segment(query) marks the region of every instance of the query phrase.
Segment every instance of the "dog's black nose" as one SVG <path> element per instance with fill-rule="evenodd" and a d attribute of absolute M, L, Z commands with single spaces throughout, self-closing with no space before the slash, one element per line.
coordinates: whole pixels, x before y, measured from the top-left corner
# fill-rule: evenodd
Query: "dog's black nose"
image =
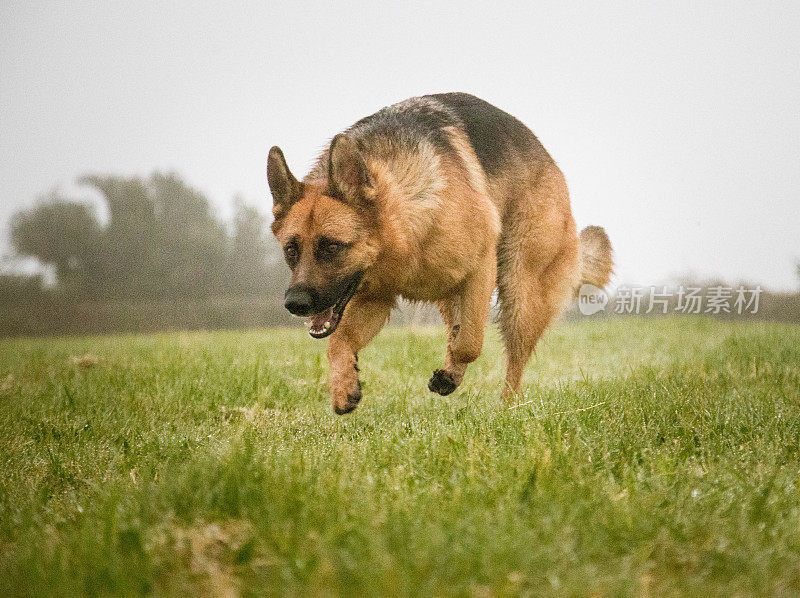
<path fill-rule="evenodd" d="M 298 316 L 308 316 L 313 314 L 313 298 L 310 292 L 304 288 L 290 287 L 285 294 L 285 308 L 291 313 Z"/>

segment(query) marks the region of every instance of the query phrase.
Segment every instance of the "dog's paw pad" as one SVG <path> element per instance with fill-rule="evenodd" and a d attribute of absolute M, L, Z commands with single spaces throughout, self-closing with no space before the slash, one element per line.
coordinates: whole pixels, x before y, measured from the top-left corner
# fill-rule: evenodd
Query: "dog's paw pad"
<path fill-rule="evenodd" d="M 340 406 L 336 404 L 333 405 L 334 412 L 338 415 L 343 415 L 352 412 L 358 405 L 362 397 L 362 392 L 360 380 L 356 389 L 356 390 L 347 395 L 347 399 L 344 405 Z"/>
<path fill-rule="evenodd" d="M 429 390 L 439 394 L 445 396 L 453 392 L 457 386 L 453 374 L 443 369 L 436 369 L 433 373 L 428 385 Z"/>

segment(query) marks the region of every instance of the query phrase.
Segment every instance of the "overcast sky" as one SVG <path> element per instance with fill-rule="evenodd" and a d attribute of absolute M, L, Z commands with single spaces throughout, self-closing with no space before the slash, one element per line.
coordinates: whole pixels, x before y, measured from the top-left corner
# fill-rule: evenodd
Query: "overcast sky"
<path fill-rule="evenodd" d="M 0 1 L 0 225 L 5 239 L 9 216 L 55 186 L 84 198 L 87 192 L 72 185 L 77 176 L 90 172 L 146 175 L 155 170 L 176 170 L 213 200 L 225 216 L 232 196 L 239 192 L 268 211 L 271 204 L 264 173 L 269 146 L 280 145 L 297 177 L 303 175 L 327 139 L 362 116 L 406 97 L 441 91 L 469 91 L 516 115 L 537 134 L 566 174 L 578 227 L 598 223 L 607 229 L 617 252 L 617 283 L 652 283 L 686 273 L 758 281 L 778 290 L 798 288 L 795 266 L 800 248 L 800 2 L 677 2 L 608 4 L 592 3 L 485 2 L 478 10 L 463 3 L 322 3 L 22 2 Z"/>

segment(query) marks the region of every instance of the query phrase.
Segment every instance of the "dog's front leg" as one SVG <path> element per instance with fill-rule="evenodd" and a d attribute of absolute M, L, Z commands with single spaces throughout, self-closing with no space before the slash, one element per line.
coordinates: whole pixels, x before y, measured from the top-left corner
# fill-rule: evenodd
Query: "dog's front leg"
<path fill-rule="evenodd" d="M 364 299 L 356 296 L 349 303 L 342 317 L 342 321 L 330 338 L 328 348 L 328 354 L 330 369 L 330 380 L 331 400 L 333 409 L 339 416 L 355 409 L 361 398 L 361 388 L 358 376 L 358 352 L 371 341 L 380 330 L 389 317 L 392 303 L 384 301 Z"/>
<path fill-rule="evenodd" d="M 490 308 L 491 296 L 496 284 L 496 260 L 493 252 L 487 252 L 479 267 L 466 278 L 459 294 L 440 303 L 440 309 L 444 320 L 448 328 L 448 343 L 445 368 L 434 371 L 428 385 L 430 390 L 442 395 L 447 395 L 453 392 L 462 382 L 467 366 L 479 356 L 482 348 L 486 323 Z"/>

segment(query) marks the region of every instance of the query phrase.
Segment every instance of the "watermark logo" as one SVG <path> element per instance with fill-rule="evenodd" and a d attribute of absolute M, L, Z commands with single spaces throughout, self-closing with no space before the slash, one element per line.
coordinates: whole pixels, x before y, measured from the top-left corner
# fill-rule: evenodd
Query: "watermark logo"
<path fill-rule="evenodd" d="M 584 315 L 588 316 L 604 310 L 605 306 L 608 304 L 609 298 L 608 294 L 602 289 L 594 285 L 586 283 L 582 285 L 579 290 L 578 299 L 578 304 L 580 312 Z"/>
<path fill-rule="evenodd" d="M 666 314 L 670 312 L 685 314 L 709 314 L 713 315 L 728 314 L 758 314 L 762 287 L 747 288 L 740 286 L 736 288 L 719 285 L 706 288 L 683 286 L 673 288 L 652 286 L 646 287 L 623 286 L 616 289 L 615 295 L 611 297 L 602 289 L 590 284 L 583 284 L 579 290 L 578 305 L 581 314 L 588 316 L 604 310 L 610 302 L 612 312 L 618 314 Z"/>

